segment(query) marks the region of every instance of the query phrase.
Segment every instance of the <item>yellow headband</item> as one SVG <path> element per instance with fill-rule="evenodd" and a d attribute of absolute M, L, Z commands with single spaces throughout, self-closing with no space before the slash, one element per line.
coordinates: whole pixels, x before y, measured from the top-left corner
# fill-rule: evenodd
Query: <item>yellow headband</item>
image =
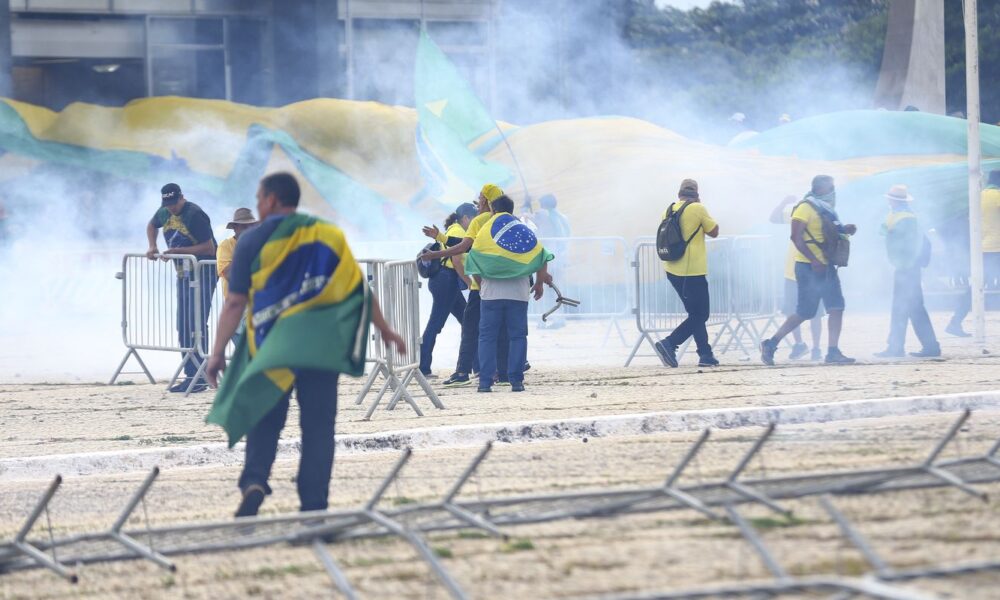
<path fill-rule="evenodd" d="M 501 188 L 494 184 L 487 184 L 482 187 L 481 194 L 489 202 L 491 202 L 502 196 L 504 192 Z"/>

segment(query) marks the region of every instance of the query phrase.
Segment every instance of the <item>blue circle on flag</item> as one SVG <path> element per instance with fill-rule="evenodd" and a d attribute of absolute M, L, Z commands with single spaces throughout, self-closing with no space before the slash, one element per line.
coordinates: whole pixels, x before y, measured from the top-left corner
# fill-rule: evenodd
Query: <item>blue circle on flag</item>
<path fill-rule="evenodd" d="M 516 254 L 525 254 L 535 249 L 538 242 L 536 235 L 524 224 L 511 215 L 507 214 L 502 214 L 495 219 L 491 228 L 491 234 L 498 246 L 503 249 Z M 498 238 L 498 233 L 507 228 Z"/>

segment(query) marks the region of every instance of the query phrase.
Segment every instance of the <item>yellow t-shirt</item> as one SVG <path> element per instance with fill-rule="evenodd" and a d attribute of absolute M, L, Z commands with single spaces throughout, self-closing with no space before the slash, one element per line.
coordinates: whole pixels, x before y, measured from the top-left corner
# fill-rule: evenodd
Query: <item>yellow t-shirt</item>
<path fill-rule="evenodd" d="M 705 239 L 706 232 L 712 231 L 718 225 L 701 202 L 691 202 L 684 211 L 680 218 L 681 231 L 685 239 L 691 238 L 683 256 L 678 261 L 664 262 L 664 267 L 667 273 L 679 276 L 690 276 L 707 275 L 707 255 Z M 671 206 L 675 212 L 679 211 L 684 202 L 678 201 Z M 700 225 L 701 229 L 692 237 L 691 237 Z M 666 218 L 667 211 L 665 211 L 661 220 Z"/>
<path fill-rule="evenodd" d="M 493 214 L 489 212 L 478 214 L 471 222 L 466 232 L 464 237 L 475 240 L 480 230 L 493 216 Z M 473 277 L 470 290 L 475 291 L 481 289 Z"/>
<path fill-rule="evenodd" d="M 1000 188 L 995 188 L 991 187 L 984 190 L 981 195 L 982 223 L 982 247 L 984 252 L 1000 252 Z"/>
<path fill-rule="evenodd" d="M 231 237 L 224 240 L 218 245 L 216 253 L 217 271 L 224 297 L 228 294 L 228 279 L 224 276 L 224 272 L 230 267 L 237 241 L 235 237 Z"/>
<path fill-rule="evenodd" d="M 797 252 L 794 243 L 789 242 L 784 268 L 784 278 L 791 281 L 796 281 L 795 270 L 795 256 Z M 782 214 L 783 218 L 782 223 L 790 225 L 792 212 L 794 209 L 794 205 L 790 205 L 785 207 Z"/>
<path fill-rule="evenodd" d="M 794 210 L 792 214 L 792 221 L 798 221 L 806 224 L 806 232 L 803 237 L 812 252 L 821 263 L 826 264 L 826 259 L 818 245 L 825 242 L 825 238 L 822 230 L 822 218 L 814 207 L 807 202 L 801 202 Z M 809 264 L 810 260 L 795 247 L 794 253 L 796 262 Z"/>
<path fill-rule="evenodd" d="M 455 238 L 460 240 L 466 236 L 466 230 L 457 222 L 449 226 L 446 231 L 439 233 L 435 239 L 441 245 L 442 249 L 446 247 L 448 238 Z M 443 267 L 454 269 L 452 258 L 449 257 L 443 261 Z"/>

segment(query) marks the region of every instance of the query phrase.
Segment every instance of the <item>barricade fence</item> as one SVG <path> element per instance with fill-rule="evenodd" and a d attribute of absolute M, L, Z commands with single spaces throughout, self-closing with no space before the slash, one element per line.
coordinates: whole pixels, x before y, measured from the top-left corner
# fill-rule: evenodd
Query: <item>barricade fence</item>
<path fill-rule="evenodd" d="M 706 240 L 710 312 L 707 326 L 715 332 L 710 341 L 716 351 L 723 353 L 736 347 L 746 356 L 756 347 L 769 328 L 776 325 L 780 299 L 781 276 L 774 272 L 773 242 L 769 236 L 737 236 Z M 645 342 L 652 347 L 656 339 L 670 333 L 687 318 L 681 297 L 685 290 L 675 290 L 657 253 L 655 240 L 642 239 L 635 244 L 633 264 L 635 322 L 640 335 L 625 363 L 628 367 Z"/>

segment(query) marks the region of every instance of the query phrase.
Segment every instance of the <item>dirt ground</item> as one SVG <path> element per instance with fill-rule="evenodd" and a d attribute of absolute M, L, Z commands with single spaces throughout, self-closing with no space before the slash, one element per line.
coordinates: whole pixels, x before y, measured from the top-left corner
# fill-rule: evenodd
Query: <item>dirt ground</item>
<path fill-rule="evenodd" d="M 428 539 L 450 573 L 472 597 L 564 598 L 606 594 L 665 591 L 769 576 L 764 567 L 732 525 L 712 522 L 689 510 L 607 519 L 558 522 L 508 528 L 509 542 L 468 531 L 434 534 Z M 329 597 L 334 589 L 310 549 L 283 547 L 178 558 L 175 575 L 139 562 L 80 567 L 81 584 L 73 588 L 46 571 L 0 575 L 0 598 L 135 598 Z M 694 437 L 691 433 L 498 446 L 463 492 L 465 499 L 563 490 L 653 485 L 662 481 Z M 870 540 L 882 557 L 896 568 L 995 558 L 1000 550 L 1000 507 L 995 500 L 985 503 L 952 488 L 837 499 L 836 504 Z M 746 477 L 808 471 L 912 464 L 921 460 L 956 415 L 937 415 L 834 424 L 781 427 L 746 473 Z M 858 575 L 868 570 L 862 557 L 841 538 L 814 498 L 786 503 L 796 514 L 790 521 L 758 506 L 741 507 L 788 573 Z M 380 539 L 330 545 L 329 549 L 361 596 L 374 598 L 444 598 L 446 594 L 410 547 L 396 540 Z M 154 523 L 229 517 L 238 499 L 235 467 L 174 470 L 163 474 L 149 495 L 149 513 Z M 105 527 L 142 477 L 138 475 L 69 478 L 52 503 L 51 516 L 57 534 Z M 476 450 L 417 451 L 398 484 L 391 487 L 382 506 L 439 498 Z M 375 488 L 396 457 L 389 453 L 345 456 L 337 461 L 331 500 L 335 507 L 357 507 Z M 759 430 L 717 432 L 685 476 L 686 484 L 723 476 L 734 467 Z M 11 536 L 45 482 L 0 483 L 0 535 Z M 974 414 L 946 456 L 969 456 L 983 452 L 1000 433 L 1000 412 Z M 907 584 L 952 598 L 988 598 L 994 593 L 1000 576 L 989 574 Z M 295 511 L 294 461 L 276 465 L 273 496 L 264 504 L 266 514 Z M 990 494 L 1000 493 L 1000 484 L 982 486 Z"/>

